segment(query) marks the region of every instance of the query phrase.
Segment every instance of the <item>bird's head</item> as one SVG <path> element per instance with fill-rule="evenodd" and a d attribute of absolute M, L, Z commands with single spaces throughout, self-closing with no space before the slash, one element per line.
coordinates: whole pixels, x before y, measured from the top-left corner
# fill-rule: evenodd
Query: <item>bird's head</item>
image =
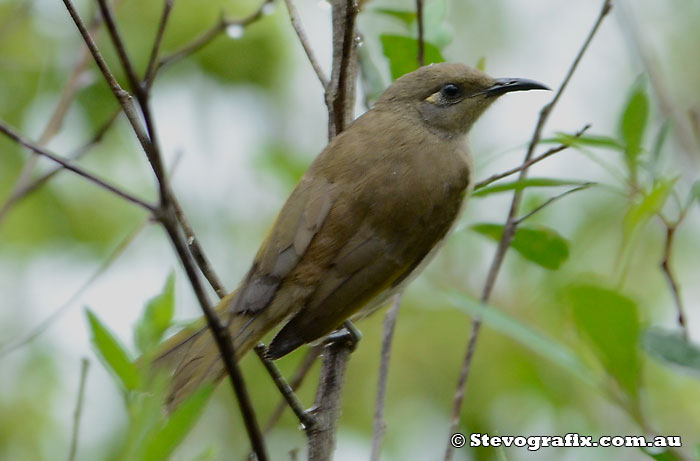
<path fill-rule="evenodd" d="M 419 118 L 432 131 L 437 131 L 450 136 L 456 136 L 466 134 L 473 124 L 489 106 L 500 96 L 509 92 L 536 89 L 550 89 L 544 85 L 531 80 L 516 78 L 495 79 L 478 70 L 459 63 L 440 63 L 422 67 L 397 79 L 382 95 L 378 100 L 375 107 L 379 110 L 404 111 L 416 111 Z"/>

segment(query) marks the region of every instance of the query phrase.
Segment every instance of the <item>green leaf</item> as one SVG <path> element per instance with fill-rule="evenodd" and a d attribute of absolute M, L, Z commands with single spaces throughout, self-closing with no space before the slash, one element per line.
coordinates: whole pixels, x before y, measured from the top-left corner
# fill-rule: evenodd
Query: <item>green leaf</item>
<path fill-rule="evenodd" d="M 625 155 L 631 178 L 636 178 L 636 173 L 638 157 L 642 149 L 642 142 L 648 120 L 649 112 L 649 101 L 645 89 L 643 80 L 639 79 L 634 85 L 629 96 L 620 121 L 620 133 L 625 143 Z"/>
<path fill-rule="evenodd" d="M 678 331 L 671 331 L 655 328 L 645 331 L 643 339 L 643 347 L 649 354 L 659 359 L 669 363 L 679 365 L 685 368 L 700 372 L 700 347 L 691 343 L 683 337 L 682 333 Z"/>
<path fill-rule="evenodd" d="M 389 59 L 390 69 L 392 80 L 394 80 L 405 74 L 417 69 L 419 66 L 417 60 L 417 52 L 418 48 L 417 39 L 399 35 L 381 34 L 380 39 L 384 55 Z M 445 60 L 437 47 L 426 40 L 424 46 L 424 58 L 426 64 L 444 62 Z"/>
<path fill-rule="evenodd" d="M 641 201 L 631 206 L 624 217 L 624 230 L 627 240 L 632 234 L 636 228 L 647 221 L 662 209 L 677 179 L 677 178 L 671 179 L 664 179 L 657 181 L 649 192 L 645 192 Z"/>
<path fill-rule="evenodd" d="M 477 69 L 483 72 L 485 72 L 486 68 L 486 64 L 487 60 L 485 56 L 481 56 L 483 57 L 480 57 L 475 66 L 476 68 Z"/>
<path fill-rule="evenodd" d="M 526 178 L 526 179 L 507 182 L 502 182 L 495 185 L 486 186 L 478 189 L 472 193 L 472 197 L 480 197 L 495 193 L 504 192 L 514 190 L 521 190 L 530 187 L 545 187 L 568 186 L 579 186 L 585 184 L 584 182 L 572 180 L 563 180 L 551 178 Z"/>
<path fill-rule="evenodd" d="M 145 307 L 141 317 L 137 323 L 134 330 L 134 340 L 136 345 L 140 352 L 146 352 L 158 344 L 166 330 L 171 326 L 172 319 L 174 312 L 174 273 L 171 272 L 160 294 L 149 300 Z"/>
<path fill-rule="evenodd" d="M 551 339 L 515 318 L 493 307 L 489 307 L 457 291 L 449 289 L 439 291 L 444 294 L 452 305 L 473 316 L 477 316 L 488 326 L 529 348 L 534 352 L 571 373 L 591 386 L 598 386 L 599 384 L 588 369 L 567 346 Z"/>
<path fill-rule="evenodd" d="M 560 144 L 577 148 L 586 147 L 592 147 L 605 148 L 620 151 L 625 151 L 625 146 L 614 138 L 608 136 L 598 135 L 585 135 L 577 136 L 562 132 L 557 132 L 554 137 L 541 140 L 542 143 L 555 144 Z"/>
<path fill-rule="evenodd" d="M 140 376 L 136 368 L 133 364 L 127 352 L 112 333 L 104 326 L 93 312 L 86 308 L 86 313 L 91 331 L 91 341 L 98 355 L 107 368 L 118 378 L 122 386 L 128 390 L 135 390 L 141 388 L 141 383 Z"/>
<path fill-rule="evenodd" d="M 569 287 L 567 294 L 573 309 L 574 320 L 582 336 L 586 338 L 606 370 L 619 384 L 622 389 L 632 396 L 637 395 L 640 372 L 640 362 L 638 350 L 640 327 L 636 303 L 615 291 L 600 286 L 585 284 L 579 284 Z"/>
<path fill-rule="evenodd" d="M 388 8 L 376 8 L 372 10 L 376 13 L 388 16 L 398 20 L 404 24 L 407 28 L 411 26 L 412 23 L 416 21 L 417 17 L 415 10 L 400 10 Z"/>
<path fill-rule="evenodd" d="M 645 447 L 640 447 L 641 451 L 651 458 L 660 461 L 682 461 L 685 459 L 678 456 L 673 452 L 668 450 L 664 450 L 659 452 L 653 450 L 659 450 L 657 449 Z"/>
<path fill-rule="evenodd" d="M 548 269 L 553 270 L 557 269 L 565 262 L 569 255 L 569 247 L 568 242 L 555 231 L 549 228 L 541 226 L 536 226 L 528 227 L 520 226 L 516 230 L 511 246 L 526 259 Z M 490 238 L 495 241 L 500 241 L 503 230 L 503 225 L 489 223 L 475 224 L 471 228 L 475 231 Z"/>
<path fill-rule="evenodd" d="M 151 435 L 145 446 L 145 454 L 144 459 L 151 461 L 164 460 L 168 459 L 172 453 L 182 441 L 196 422 L 203 410 L 213 390 L 213 386 L 206 385 L 196 391 L 183 403 L 174 411 L 167 421 L 161 428 Z"/>
<path fill-rule="evenodd" d="M 657 164 L 660 157 L 662 149 L 670 131 L 672 127 L 672 123 L 670 119 L 665 120 L 660 129 L 655 140 L 652 159 L 654 164 Z"/>

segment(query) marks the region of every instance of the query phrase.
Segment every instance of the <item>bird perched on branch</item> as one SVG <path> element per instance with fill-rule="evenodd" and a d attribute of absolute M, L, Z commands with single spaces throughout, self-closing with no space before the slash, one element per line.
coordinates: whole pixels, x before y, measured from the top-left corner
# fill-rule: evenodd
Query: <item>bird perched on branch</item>
<path fill-rule="evenodd" d="M 482 72 L 458 63 L 428 65 L 405 75 L 388 87 L 372 108 L 331 141 L 310 166 L 285 203 L 238 289 L 223 299 L 216 308 L 223 323 L 228 325 L 239 360 L 267 333 L 282 325 L 266 351 L 270 359 L 278 359 L 304 344 L 322 338 L 348 320 L 375 310 L 416 276 L 431 259 L 456 223 L 474 183 L 472 160 L 465 137 L 476 120 L 500 96 L 508 92 L 548 88 L 539 83 L 519 78 L 494 79 Z M 155 360 L 155 366 L 166 366 L 174 371 L 168 405 L 171 409 L 202 384 L 224 378 L 224 366 L 212 335 L 205 326 L 182 331 L 166 342 Z"/>

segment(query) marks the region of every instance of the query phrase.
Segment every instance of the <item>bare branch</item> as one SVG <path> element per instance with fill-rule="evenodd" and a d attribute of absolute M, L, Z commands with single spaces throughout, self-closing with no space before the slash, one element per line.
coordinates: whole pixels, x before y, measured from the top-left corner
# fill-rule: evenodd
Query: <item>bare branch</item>
<path fill-rule="evenodd" d="M 357 72 L 355 29 L 355 22 L 358 11 L 357 0 L 334 0 L 332 17 L 333 29 L 333 61 L 331 78 L 326 95 L 326 103 L 329 113 L 329 140 L 344 130 L 347 123 L 352 117 L 355 98 L 355 79 Z"/>
<path fill-rule="evenodd" d="M 475 191 L 484 187 L 494 182 L 519 172 L 547 158 L 570 147 L 568 144 L 561 144 L 552 148 L 551 148 L 543 153 L 524 162 L 517 167 L 505 171 L 501 173 L 495 174 L 486 179 L 476 183 L 474 187 Z M 588 124 L 573 135 L 576 139 L 582 135 L 592 126 Z"/>
<path fill-rule="evenodd" d="M 79 428 L 83 405 L 86 380 L 90 362 L 86 357 L 81 360 L 81 370 L 78 394 L 74 415 L 72 435 L 68 461 L 74 461 L 76 458 L 77 452 Z"/>
<path fill-rule="evenodd" d="M 300 20 L 298 13 L 291 0 L 285 0 L 286 5 L 288 10 L 291 22 L 297 36 L 304 50 L 311 65 L 324 89 L 327 90 L 329 85 L 328 79 L 321 68 L 319 63 L 314 54 Z"/>
<path fill-rule="evenodd" d="M 535 147 L 539 143 L 544 126 L 553 108 L 556 104 L 567 86 L 581 59 L 599 28 L 603 20 L 607 15 L 612 7 L 611 0 L 604 0 L 599 14 L 592 28 L 569 68 L 553 99 L 541 109 L 538 121 L 527 150 L 523 164 L 531 160 Z M 501 238 L 490 267 L 482 293 L 481 302 L 486 304 L 489 299 L 506 252 L 515 234 L 517 217 L 524 190 L 516 190 L 513 194 L 511 205 Z M 453 409 L 449 434 L 455 433 L 459 423 L 462 403 L 464 398 L 466 385 L 481 326 L 481 320 L 478 316 L 472 320 L 472 328 L 461 370 L 453 403 Z M 444 461 L 450 461 L 454 454 L 454 448 L 448 441 Z M 519 180 L 526 179 L 528 167 L 526 167 L 520 171 Z"/>
<path fill-rule="evenodd" d="M 47 144 L 60 129 L 77 92 L 79 81 L 89 62 L 89 54 L 87 48 L 81 48 L 77 62 L 70 75 L 67 81 L 64 85 L 59 96 L 59 100 L 40 136 L 37 144 L 43 146 Z M 38 161 L 39 156 L 34 154 L 25 164 L 10 192 L 6 201 L 0 209 L 0 224 L 14 204 L 18 202 L 22 197 L 22 191 L 26 189 Z M 95 18 L 89 27 L 93 34 L 97 31 L 102 22 L 100 18 Z M 12 19 L 12 15 L 8 18 Z"/>
<path fill-rule="evenodd" d="M 152 48 L 147 67 L 144 76 L 142 84 L 147 94 L 149 92 L 154 80 L 158 56 L 167 24 L 175 0 L 165 0 L 163 10 Z"/>
<path fill-rule="evenodd" d="M 128 201 L 136 204 L 153 213 L 157 210 L 154 205 L 150 204 L 135 196 L 99 178 L 67 160 L 60 157 L 25 139 L 20 135 L 9 127 L 4 122 L 0 121 L 0 131 L 12 140 L 38 154 L 48 158 L 57 163 L 92 182 L 102 188 L 109 191 L 122 198 Z"/>
<path fill-rule="evenodd" d="M 381 456 L 381 446 L 386 426 L 384 418 L 384 411 L 388 378 L 388 373 L 391 351 L 392 341 L 396 322 L 399 312 L 402 295 L 400 292 L 394 298 L 391 306 L 385 317 L 383 331 L 381 357 L 378 381 L 378 387 L 375 408 L 371 457 L 371 461 L 379 461 Z"/>
<path fill-rule="evenodd" d="M 314 414 L 316 418 L 316 424 L 307 431 L 308 443 L 308 461 L 326 461 L 331 459 L 335 444 L 335 435 L 340 414 L 345 374 L 352 349 L 345 344 L 330 341 L 325 348 L 323 354 L 323 360 L 317 393 L 314 408 Z"/>
<path fill-rule="evenodd" d="M 126 235 L 95 271 L 74 293 L 67 301 L 50 314 L 43 320 L 20 338 L 10 341 L 0 349 L 0 358 L 5 356 L 29 343 L 38 337 L 45 331 L 73 305 L 92 284 L 96 280 L 106 271 L 117 258 L 140 233 L 146 228 L 147 224 L 152 221 L 148 217 Z"/>
<path fill-rule="evenodd" d="M 663 255 L 660 266 L 668 285 L 673 298 L 677 313 L 677 320 L 682 332 L 684 339 L 688 340 L 689 336 L 685 313 L 680 292 L 680 288 L 676 280 L 671 267 L 671 257 L 675 234 L 677 228 L 683 220 L 685 213 L 682 213 L 678 221 L 672 223 L 667 220 L 661 215 L 659 215 L 665 225 L 666 231 Z"/>
<path fill-rule="evenodd" d="M 227 372 L 230 378 L 253 449 L 259 461 L 264 461 L 268 459 L 261 432 L 241 373 L 237 363 L 235 351 L 230 332 L 222 323 L 212 308 L 199 279 L 195 262 L 180 231 L 181 227 L 177 217 L 175 197 L 171 190 L 166 176 L 146 93 L 141 89 L 113 17 L 105 0 L 101 0 L 101 8 L 111 36 L 125 70 L 135 92 L 148 129 L 148 134 L 145 133 L 137 116 L 130 95 L 119 86 L 104 60 L 70 0 L 63 0 L 66 6 L 103 75 L 125 112 L 140 142 L 156 176 L 160 193 L 160 206 L 152 212 L 165 229 L 183 266 L 204 314 L 209 328 L 220 352 Z"/>
<path fill-rule="evenodd" d="M 227 19 L 223 17 L 215 24 L 199 36 L 177 50 L 165 56 L 159 60 L 155 70 L 156 72 L 161 68 L 167 66 L 188 56 L 194 53 L 207 45 L 228 28 L 234 26 L 245 27 L 261 18 L 264 14 L 267 5 L 272 4 L 275 0 L 264 0 L 258 8 L 258 9 L 248 16 L 240 19 Z"/>
<path fill-rule="evenodd" d="M 528 213 L 515 220 L 514 223 L 516 226 L 520 224 L 556 201 L 568 195 L 588 188 L 597 184 L 594 182 L 586 182 L 574 188 L 570 189 L 548 199 L 543 203 Z"/>
<path fill-rule="evenodd" d="M 294 391 L 284 378 L 276 365 L 271 360 L 266 357 L 266 348 L 264 344 L 257 344 L 254 349 L 270 375 L 278 389 L 287 403 L 303 426 L 305 430 L 310 430 L 316 423 L 315 419 L 311 414 L 307 413 L 303 406 L 295 394 Z"/>

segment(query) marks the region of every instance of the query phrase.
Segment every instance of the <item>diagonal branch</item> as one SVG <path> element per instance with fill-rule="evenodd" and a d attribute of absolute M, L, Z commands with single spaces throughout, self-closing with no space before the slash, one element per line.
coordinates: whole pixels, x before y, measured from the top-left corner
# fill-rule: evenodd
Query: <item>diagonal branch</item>
<path fill-rule="evenodd" d="M 572 63 L 565 77 L 552 100 L 542 108 L 537 124 L 529 144 L 527 152 L 523 163 L 525 164 L 533 158 L 535 147 L 539 143 L 544 126 L 553 108 L 559 100 L 561 96 L 602 22 L 612 7 L 611 0 L 604 0 L 600 11 L 594 24 Z M 481 302 L 487 304 L 507 250 L 514 236 L 517 225 L 517 217 L 524 190 L 516 190 L 513 194 L 512 201 L 502 235 L 490 267 L 482 293 Z M 472 322 L 472 327 L 453 402 L 453 409 L 449 433 L 455 433 L 459 423 L 462 404 L 464 398 L 466 385 L 481 326 L 481 318 L 475 317 Z M 450 461 L 454 454 L 454 447 L 448 442 L 444 457 L 445 461 Z M 526 179 L 528 167 L 524 167 L 519 174 L 519 180 Z"/>
<path fill-rule="evenodd" d="M 59 164 L 65 168 L 81 176 L 102 188 L 109 191 L 122 198 L 128 201 L 138 205 L 152 213 L 156 211 L 155 206 L 115 186 L 85 170 L 69 161 L 58 156 L 24 138 L 8 126 L 4 122 L 0 121 L 0 131 L 12 140 L 26 148 Z"/>
<path fill-rule="evenodd" d="M 300 20 L 297 10 L 291 0 L 285 0 L 286 5 L 289 13 L 291 23 L 311 65 L 325 91 L 327 91 L 329 87 L 329 81 L 319 64 L 314 54 Z"/>

